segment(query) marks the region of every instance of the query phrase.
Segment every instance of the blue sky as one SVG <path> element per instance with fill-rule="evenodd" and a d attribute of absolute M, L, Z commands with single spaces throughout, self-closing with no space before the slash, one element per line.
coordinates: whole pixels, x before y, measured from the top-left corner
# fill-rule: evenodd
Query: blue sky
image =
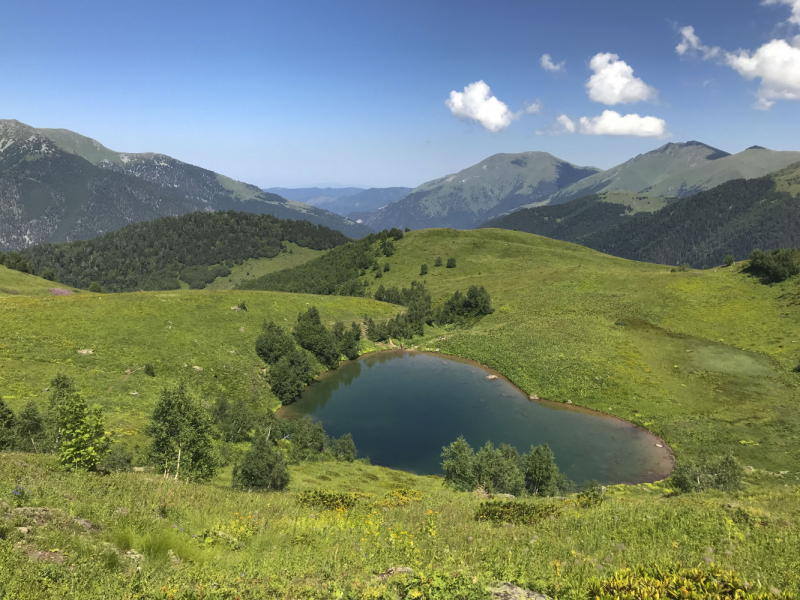
<path fill-rule="evenodd" d="M 434 0 L 243 2 L 124 2 L 3 0 L 0 15 L 0 118 L 14 118 L 37 127 L 64 127 L 95 138 L 112 149 L 131 152 L 156 151 L 259 185 L 292 187 L 324 183 L 373 186 L 413 185 L 469 166 L 496 152 L 546 151 L 573 163 L 607 168 L 668 141 L 698 140 L 734 153 L 756 144 L 779 150 L 800 149 L 800 0 L 547 1 L 439 2 Z M 548 72 L 540 62 L 545 53 L 565 69 Z M 653 118 L 648 122 L 622 119 L 632 114 Z M 523 112 L 530 105 L 541 107 L 534 115 Z M 586 84 L 595 73 L 599 77 L 590 91 Z"/>

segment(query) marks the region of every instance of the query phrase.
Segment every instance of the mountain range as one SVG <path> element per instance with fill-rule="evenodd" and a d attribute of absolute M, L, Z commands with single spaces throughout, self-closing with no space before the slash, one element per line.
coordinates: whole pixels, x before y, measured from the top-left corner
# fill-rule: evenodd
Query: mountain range
<path fill-rule="evenodd" d="M 0 120 L 0 249 L 10 250 L 44 242 L 88 239 L 133 223 L 200 210 L 236 210 L 293 219 L 300 219 L 339 230 L 349 236 L 358 238 L 369 233 L 370 229 L 329 211 L 265 192 L 259 188 L 158 153 L 126 153 L 110 150 L 95 140 L 65 129 L 37 129 L 14 120 Z"/>
<path fill-rule="evenodd" d="M 687 196 L 735 179 L 760 177 L 784 168 L 800 160 L 800 152 L 774 151 L 755 146 L 737 154 L 731 154 L 696 141 L 681 143 L 670 143 L 604 171 L 591 167 L 580 167 L 543 152 L 529 152 L 518 154 L 498 154 L 462 171 L 422 184 L 399 201 L 381 209 L 363 219 L 364 223 L 375 230 L 391 227 L 427 228 L 432 227 L 471 228 L 491 219 L 525 208 L 559 204 L 596 193 L 624 192 L 636 197 L 651 197 L 659 207 L 665 204 L 664 198 Z"/>

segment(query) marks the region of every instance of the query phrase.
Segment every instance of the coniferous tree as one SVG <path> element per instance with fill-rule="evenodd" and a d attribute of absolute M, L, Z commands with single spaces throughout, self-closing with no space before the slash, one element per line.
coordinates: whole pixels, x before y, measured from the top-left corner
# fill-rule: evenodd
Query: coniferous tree
<path fill-rule="evenodd" d="M 441 256 L 437 256 L 437 257 L 434 262 L 434 266 L 437 267 L 441 267 L 443 263 Z"/>
<path fill-rule="evenodd" d="M 151 439 L 150 459 L 157 469 L 163 469 L 164 477 L 181 478 L 198 481 L 208 481 L 215 476 L 218 464 L 218 459 L 213 443 L 213 427 L 211 418 L 196 398 L 189 394 L 184 383 L 163 389 L 146 430 Z"/>
<path fill-rule="evenodd" d="M 454 258 L 448 258 L 446 266 L 446 268 L 455 268 L 456 266 L 456 259 Z"/>
<path fill-rule="evenodd" d="M 280 326 L 271 321 L 264 323 L 262 332 L 256 340 L 255 345 L 256 352 L 260 358 L 269 364 L 276 364 L 280 358 L 292 351 L 295 347 L 294 339 Z"/>

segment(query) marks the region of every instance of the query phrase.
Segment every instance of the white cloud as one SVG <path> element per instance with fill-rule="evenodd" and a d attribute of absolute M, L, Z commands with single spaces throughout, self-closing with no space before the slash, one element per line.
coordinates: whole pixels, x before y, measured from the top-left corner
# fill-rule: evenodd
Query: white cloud
<path fill-rule="evenodd" d="M 538 114 L 542 111 L 543 107 L 543 103 L 538 100 L 532 103 L 525 103 L 523 110 L 521 112 L 528 114 Z"/>
<path fill-rule="evenodd" d="M 633 76 L 633 68 L 620 59 L 618 55 L 610 53 L 599 53 L 592 58 L 589 66 L 595 72 L 585 85 L 591 100 L 609 105 L 625 103 L 633 103 L 641 101 L 652 101 L 657 99 L 657 91 L 646 84 L 639 78 Z"/>
<path fill-rule="evenodd" d="M 566 62 L 564 61 L 557 64 L 553 62 L 552 58 L 549 54 L 545 54 L 541 56 L 540 62 L 541 66 L 546 70 L 552 72 L 561 72 L 565 71 Z"/>
<path fill-rule="evenodd" d="M 565 133 L 575 133 L 576 129 L 575 123 L 565 114 L 562 114 L 557 117 L 556 122 L 556 127 Z"/>
<path fill-rule="evenodd" d="M 800 36 L 795 37 L 791 42 L 780 39 L 774 39 L 754 51 L 740 49 L 735 52 L 724 51 L 717 47 L 713 48 L 703 45 L 690 26 L 681 29 L 682 41 L 675 49 L 678 54 L 683 55 L 690 51 L 699 51 L 705 60 L 717 58 L 721 63 L 733 69 L 747 80 L 761 79 L 760 86 L 756 93 L 757 99 L 753 107 L 762 110 L 767 110 L 778 100 L 800 100 Z M 800 0 L 793 3 L 780 0 L 770 0 L 770 4 L 780 1 L 800 8 Z"/>
<path fill-rule="evenodd" d="M 651 116 L 642 116 L 634 114 L 621 115 L 615 111 L 605 110 L 601 115 L 593 118 L 581 117 L 579 124 L 580 133 L 587 135 L 610 135 L 644 137 L 663 137 L 666 133 L 666 122 L 662 119 Z"/>
<path fill-rule="evenodd" d="M 790 6 L 792 10 L 792 14 L 788 20 L 791 23 L 795 24 L 800 25 L 800 0 L 763 0 L 761 5 L 777 5 L 781 4 Z"/>
<path fill-rule="evenodd" d="M 462 120 L 475 120 L 486 129 L 490 131 L 495 132 L 508 127 L 517 115 L 508 109 L 507 105 L 491 94 L 490 88 L 484 81 L 480 80 L 466 86 L 463 93 L 454 90 L 450 92 L 450 96 L 445 103 L 453 115 Z"/>
<path fill-rule="evenodd" d="M 464 92 L 450 91 L 450 97 L 444 102 L 454 116 L 462 120 L 472 120 L 477 122 L 487 130 L 495 132 L 508 127 L 512 122 L 526 114 L 539 114 L 543 108 L 543 104 L 538 100 L 534 102 L 526 102 L 521 110 L 516 112 L 511 111 L 506 104 L 491 94 L 490 87 L 481 80 L 465 86 Z"/>
<path fill-rule="evenodd" d="M 656 117 L 633 114 L 621 115 L 615 111 L 606 110 L 598 117 L 581 117 L 577 123 L 564 114 L 558 116 L 555 123 L 548 129 L 537 132 L 537 135 L 557 135 L 578 133 L 584 135 L 606 135 L 644 137 L 663 137 L 667 135 L 666 122 L 662 119 Z"/>
<path fill-rule="evenodd" d="M 716 57 L 720 54 L 721 50 L 719 47 L 710 47 L 702 44 L 701 40 L 695 33 L 694 27 L 687 26 L 680 29 L 682 39 L 676 48 L 676 52 L 682 56 L 688 53 L 698 52 L 702 55 L 703 59 L 708 59 Z"/>

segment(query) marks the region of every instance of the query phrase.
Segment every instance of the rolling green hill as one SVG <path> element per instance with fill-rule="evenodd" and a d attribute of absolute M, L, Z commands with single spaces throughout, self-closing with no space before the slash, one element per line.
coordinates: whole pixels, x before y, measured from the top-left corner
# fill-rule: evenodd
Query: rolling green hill
<path fill-rule="evenodd" d="M 544 201 L 556 191 L 597 172 L 594 167 L 579 167 L 544 152 L 526 152 L 515 154 L 496 154 L 479 163 L 461 171 L 420 185 L 400 200 L 381 209 L 366 218 L 364 223 L 376 231 L 393 227 L 418 229 L 432 227 L 472 228 L 489 218 L 514 210 L 526 204 Z"/>
<path fill-rule="evenodd" d="M 593 175 L 553 194 L 548 204 L 559 204 L 591 194 L 621 190 L 663 197 L 685 197 L 735 179 L 747 179 L 761 177 L 800 161 L 800 152 L 774 151 L 756 146 L 734 155 L 691 140 L 685 143 L 669 143 L 655 150 L 636 157 L 620 165 Z"/>
<path fill-rule="evenodd" d="M 530 208 L 487 222 L 485 226 L 515 229 L 581 244 L 617 256 L 637 260 L 675 265 L 686 262 L 696 267 L 721 264 L 726 254 L 745 259 L 754 248 L 766 249 L 800 246 L 800 185 L 800 162 L 769 176 L 756 179 L 740 179 L 727 182 L 709 190 L 684 198 L 667 200 L 620 192 L 605 192 L 553 206 Z"/>
<path fill-rule="evenodd" d="M 304 221 L 282 220 L 271 215 L 226 211 L 210 213 L 193 212 L 179 217 L 169 217 L 135 224 L 90 240 L 58 244 L 40 244 L 20 251 L 22 258 L 32 264 L 37 274 L 51 268 L 55 280 L 86 289 L 94 282 L 111 292 L 179 289 L 182 283 L 194 289 L 201 289 L 219 277 L 230 277 L 232 268 L 249 259 L 272 259 L 289 250 L 283 242 L 290 242 L 312 250 L 323 251 L 343 244 L 349 240 L 340 232 Z"/>
<path fill-rule="evenodd" d="M 390 269 L 377 281 L 372 273 L 358 276 L 372 294 L 379 284 L 405 286 L 428 264 L 425 282 L 436 304 L 473 284 L 486 286 L 496 310 L 469 328 L 434 328 L 410 344 L 474 359 L 499 370 L 525 391 L 558 402 L 570 402 L 625 418 L 664 437 L 680 460 L 731 452 L 753 469 L 739 495 L 710 492 L 672 496 L 668 483 L 610 487 L 599 507 L 584 503 L 574 495 L 565 500 L 527 500 L 533 508 L 554 502 L 556 514 L 533 523 L 500 524 L 474 517 L 483 499 L 441 487 L 439 481 L 357 463 L 302 463 L 291 467 L 292 483 L 287 493 L 260 494 L 166 480 L 156 473 L 70 474 L 59 472 L 53 458 L 9 453 L 0 458 L 0 525 L 0 592 L 20 598 L 113 597 L 306 597 L 490 597 L 486 590 L 504 580 L 557 597 L 588 598 L 590 586 L 632 575 L 624 570 L 650 564 L 663 570 L 681 563 L 719 580 L 716 568 L 733 569 L 762 596 L 800 591 L 800 524 L 796 510 L 800 455 L 800 374 L 794 371 L 800 357 L 800 290 L 797 279 L 767 287 L 742 271 L 742 263 L 728 269 L 671 273 L 667 267 L 615 258 L 580 246 L 519 232 L 490 229 L 473 231 L 422 230 L 395 239 Z M 50 377 L 65 371 L 91 401 L 100 403 L 117 439 L 142 452 L 142 429 L 161 386 L 181 379 L 210 406 L 220 397 L 254 396 L 267 405 L 274 404 L 252 345 L 264 318 L 288 325 L 311 304 L 318 306 L 324 321 L 390 317 L 399 308 L 362 298 L 247 291 L 177 291 L 106 295 L 84 293 L 66 297 L 0 296 L 0 393 L 15 412 L 30 400 L 45 405 Z M 299 504 L 298 492 L 322 488 L 366 494 L 345 510 Z M 0 288 L 13 276 L 17 286 L 39 290 L 53 284 L 0 268 Z M 12 487 L 31 489 L 25 510 L 14 511 Z M 412 567 L 412 575 L 377 576 L 396 566 Z M 456 268 L 433 267 L 435 257 L 457 258 Z M 400 486 L 423 492 L 416 500 L 406 491 L 376 502 Z M 155 365 L 155 379 L 138 370 L 146 361 Z M 230 310 L 245 299 L 248 311 Z"/>
<path fill-rule="evenodd" d="M 161 154 L 153 153 L 132 154 L 112 151 L 93 139 L 62 129 L 36 129 L 14 120 L 0 120 L 0 250 L 16 249 L 37 243 L 87 239 L 132 223 L 199 210 L 238 210 L 284 218 L 301 219 L 331 227 L 353 237 L 361 237 L 369 233 L 369 229 L 331 212 L 264 192 L 256 187 Z"/>

